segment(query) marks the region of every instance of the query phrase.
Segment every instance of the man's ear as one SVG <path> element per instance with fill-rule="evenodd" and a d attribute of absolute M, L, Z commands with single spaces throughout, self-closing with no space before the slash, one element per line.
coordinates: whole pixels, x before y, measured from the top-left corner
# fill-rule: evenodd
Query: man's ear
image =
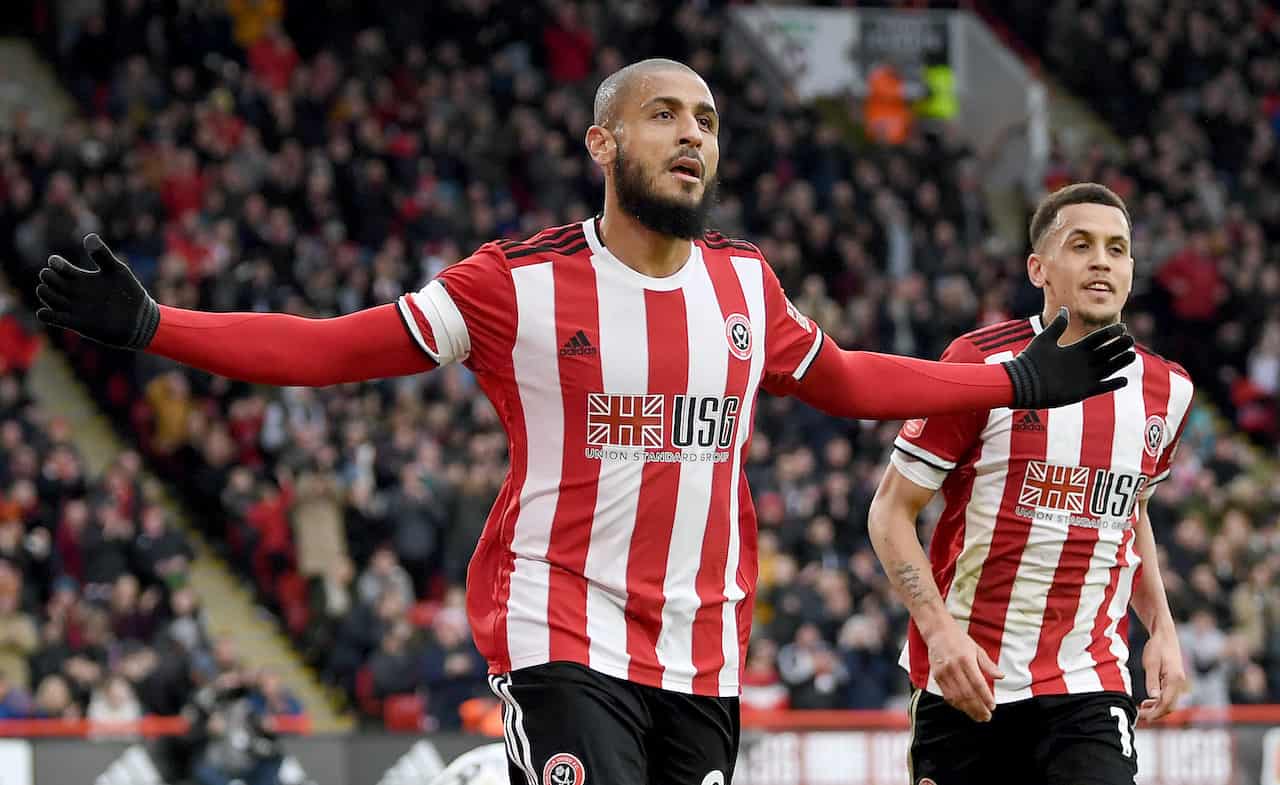
<path fill-rule="evenodd" d="M 1046 282 L 1045 260 L 1038 253 L 1032 252 L 1027 259 L 1027 271 L 1030 282 L 1037 288 L 1043 288 Z"/>
<path fill-rule="evenodd" d="M 585 142 L 589 155 L 596 164 L 606 169 L 613 164 L 617 156 L 617 139 L 614 132 L 599 125 L 592 125 L 586 132 Z"/>

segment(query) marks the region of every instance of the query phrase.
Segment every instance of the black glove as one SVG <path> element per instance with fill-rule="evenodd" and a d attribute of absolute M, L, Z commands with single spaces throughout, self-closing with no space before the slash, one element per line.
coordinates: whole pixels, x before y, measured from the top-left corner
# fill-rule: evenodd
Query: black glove
<path fill-rule="evenodd" d="M 75 266 L 59 255 L 50 256 L 46 267 L 40 271 L 36 294 L 44 306 L 35 315 L 43 323 L 72 330 L 100 343 L 127 349 L 142 350 L 149 344 L 159 324 L 160 314 L 158 305 L 126 265 L 115 256 L 96 234 L 87 234 L 82 243 L 97 270 L 88 270 Z"/>
<path fill-rule="evenodd" d="M 1121 322 L 1095 331 L 1069 346 L 1059 346 L 1058 341 L 1069 324 L 1068 310 L 1063 306 L 1056 317 L 1015 359 L 1002 363 L 1013 383 L 1014 397 L 1012 409 L 1046 409 L 1071 404 L 1095 395 L 1120 389 L 1128 383 L 1126 378 L 1106 379 L 1134 361 L 1136 355 L 1132 349 L 1134 341 Z"/>

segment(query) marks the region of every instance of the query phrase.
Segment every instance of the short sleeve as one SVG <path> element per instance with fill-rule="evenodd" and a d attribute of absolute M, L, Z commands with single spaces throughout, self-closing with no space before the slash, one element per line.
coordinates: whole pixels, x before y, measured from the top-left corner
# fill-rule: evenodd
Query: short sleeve
<path fill-rule="evenodd" d="M 903 425 L 894 443 L 894 450 L 890 460 L 894 467 L 908 479 L 922 487 L 934 490 L 940 489 L 949 473 L 962 462 L 979 439 L 988 412 L 965 412 L 955 414 L 908 420 Z M 958 339 L 949 346 L 940 359 L 944 362 L 983 362 L 982 356 L 967 340 Z"/>
<path fill-rule="evenodd" d="M 509 358 L 514 339 L 516 304 L 509 266 L 501 251 L 495 245 L 487 244 L 465 259 L 447 268 L 420 290 L 402 295 L 397 302 L 400 315 L 415 344 L 440 366 L 460 361 L 478 372 L 500 366 L 503 355 Z"/>
<path fill-rule="evenodd" d="M 816 358 L 823 343 L 823 332 L 817 324 L 799 311 L 786 296 L 772 269 L 762 261 L 766 328 L 766 357 L 762 386 L 771 393 L 779 395 L 790 394 L 804 377 Z"/>
<path fill-rule="evenodd" d="M 1139 495 L 1144 502 L 1152 497 L 1158 485 L 1167 480 L 1171 474 L 1172 464 L 1180 444 L 1189 418 L 1194 389 L 1189 377 L 1181 366 L 1175 365 L 1170 374 L 1170 407 L 1166 414 L 1166 420 L 1168 431 L 1173 433 L 1171 440 L 1161 452 L 1154 468 L 1152 477 Z"/>

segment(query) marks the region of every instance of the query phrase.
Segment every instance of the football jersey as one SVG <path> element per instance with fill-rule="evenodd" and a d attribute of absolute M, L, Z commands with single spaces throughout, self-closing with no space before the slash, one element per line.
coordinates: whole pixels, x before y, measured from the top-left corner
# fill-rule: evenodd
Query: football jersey
<path fill-rule="evenodd" d="M 941 490 L 946 504 L 930 544 L 931 569 L 951 614 L 1006 675 L 993 683 L 997 704 L 1039 695 L 1130 689 L 1126 646 L 1128 605 L 1140 561 L 1133 545 L 1139 505 L 1167 478 L 1192 399 L 1193 385 L 1181 367 L 1139 347 L 1136 360 L 1119 373 L 1129 380 L 1123 389 L 1049 410 L 1000 409 L 905 422 L 890 460 L 900 473 L 922 487 Z M 986 327 L 955 340 L 943 356 L 944 361 L 997 363 L 1013 358 L 1042 330 L 1040 316 Z M 942 694 L 930 672 L 928 650 L 913 621 L 901 662 L 917 687 Z"/>
<path fill-rule="evenodd" d="M 489 243 L 416 292 L 399 298 L 400 313 L 415 342 L 437 363 L 461 362 L 472 371 L 501 418 L 510 443 L 510 467 L 468 569 L 467 600 L 472 633 L 493 674 L 558 660 L 575 662 L 609 675 L 656 687 L 712 696 L 736 696 L 750 625 L 757 570 L 755 515 L 744 472 L 756 396 L 761 388 L 783 395 L 793 389 L 813 362 L 823 341 L 822 331 L 792 307 L 757 247 L 712 233 L 693 243 L 688 261 L 670 277 L 650 278 L 623 264 L 601 243 L 594 219 L 542 232 L 526 241 Z"/>

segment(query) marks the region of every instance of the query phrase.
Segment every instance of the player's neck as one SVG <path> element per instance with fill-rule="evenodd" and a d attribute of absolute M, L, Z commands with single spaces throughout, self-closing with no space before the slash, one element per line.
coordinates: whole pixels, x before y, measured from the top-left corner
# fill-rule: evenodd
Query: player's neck
<path fill-rule="evenodd" d="M 616 258 L 629 267 L 646 276 L 657 278 L 670 276 L 679 271 L 687 261 L 691 252 L 691 241 L 654 232 L 626 213 L 607 198 L 603 215 L 598 224 L 601 241 Z"/>
<path fill-rule="evenodd" d="M 1119 316 L 1112 320 L 1105 323 L 1084 320 L 1077 314 L 1073 312 L 1070 317 L 1069 324 L 1058 344 L 1065 346 L 1075 342 L 1097 330 L 1120 321 Z M 1040 315 L 1041 327 L 1047 326 L 1056 318 L 1060 307 L 1058 304 L 1047 304 Z"/>

